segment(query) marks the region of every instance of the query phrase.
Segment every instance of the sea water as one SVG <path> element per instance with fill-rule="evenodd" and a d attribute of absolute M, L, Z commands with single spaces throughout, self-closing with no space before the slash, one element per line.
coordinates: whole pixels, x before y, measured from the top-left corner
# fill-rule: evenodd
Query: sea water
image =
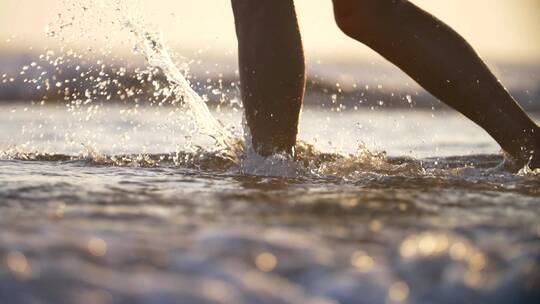
<path fill-rule="evenodd" d="M 250 168 L 260 175 L 245 172 L 245 165 L 211 149 L 213 142 L 207 138 L 190 139 L 192 148 L 178 149 L 186 140 L 181 132 L 162 129 L 162 117 L 152 108 L 141 108 L 135 122 L 142 125 L 136 130 L 118 114 L 126 108 L 113 105 L 72 133 L 71 141 L 66 142 L 64 133 L 73 118 L 61 107 L 40 107 L 41 116 L 21 106 L 2 106 L 2 113 L 10 113 L 0 122 L 2 154 L 0 162 L 0 303 L 349 303 L 510 303 L 532 303 L 538 296 L 538 267 L 540 230 L 540 179 L 536 173 L 511 173 L 499 167 L 503 160 L 494 143 L 479 129 L 455 113 L 439 113 L 444 122 L 431 118 L 431 111 L 328 114 L 324 111 L 307 109 L 302 118 L 300 138 L 315 144 L 299 148 L 299 159 L 293 163 L 296 175 L 265 175 L 260 166 Z M 387 151 L 388 155 L 357 148 L 359 141 L 373 138 L 373 151 Z M 99 134 L 89 148 L 81 144 L 88 134 Z M 239 124 L 240 116 L 222 114 L 217 117 Z M 326 138 L 333 129 L 332 143 L 314 143 L 316 139 Z M 354 128 L 358 121 L 373 121 L 363 129 Z M 119 145 L 124 138 L 130 138 L 126 145 Z M 402 127 L 389 130 L 397 122 Z M 330 116 L 330 123 L 320 123 Z M 461 134 L 453 133 L 458 126 Z"/>
<path fill-rule="evenodd" d="M 307 107 L 303 111 L 296 157 L 276 156 L 265 160 L 251 152 L 239 108 L 210 109 L 169 52 L 163 37 L 155 30 L 135 20 L 122 18 L 118 23 L 125 30 L 133 32 L 137 52 L 147 59 L 150 73 L 164 73 L 166 81 L 154 103 L 107 103 L 108 96 L 91 92 L 82 100 L 72 96 L 63 103 L 6 104 L 1 106 L 0 145 L 0 303 L 530 303 L 539 299 L 540 281 L 540 177 L 538 171 L 524 169 L 516 173 L 508 170 L 497 146 L 482 130 L 456 113 L 415 110 L 375 110 L 367 109 L 336 111 Z M 51 82 L 61 89 L 66 83 Z"/>

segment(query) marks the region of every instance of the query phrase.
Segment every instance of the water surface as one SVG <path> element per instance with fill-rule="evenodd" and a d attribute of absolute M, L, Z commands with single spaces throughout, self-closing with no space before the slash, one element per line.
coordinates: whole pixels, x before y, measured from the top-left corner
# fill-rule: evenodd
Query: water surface
<path fill-rule="evenodd" d="M 533 303 L 539 298 L 540 226 L 540 178 L 537 172 L 510 173 L 500 166 L 503 160 L 495 143 L 481 130 L 457 114 L 426 111 L 332 111 L 305 109 L 301 124 L 301 139 L 313 146 L 300 146 L 297 161 L 276 159 L 264 161 L 245 154 L 235 159 L 215 149 L 212 139 L 193 131 L 198 128 L 172 107 L 104 106 L 86 119 L 87 114 L 68 112 L 63 106 L 1 106 L 4 115 L 0 125 L 0 303 L 456 303 Z M 241 131 L 239 111 L 225 110 L 213 114 L 237 133 Z"/>

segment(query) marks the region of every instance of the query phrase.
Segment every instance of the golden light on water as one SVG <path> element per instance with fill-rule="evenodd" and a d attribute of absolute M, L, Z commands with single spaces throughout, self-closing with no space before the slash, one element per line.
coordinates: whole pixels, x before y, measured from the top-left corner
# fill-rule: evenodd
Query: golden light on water
<path fill-rule="evenodd" d="M 473 288 L 478 288 L 481 284 L 483 280 L 482 274 L 480 272 L 468 270 L 465 274 L 463 278 L 463 281 L 468 287 Z"/>
<path fill-rule="evenodd" d="M 452 259 L 457 260 L 461 260 L 465 258 L 468 253 L 468 246 L 461 242 L 457 242 L 453 244 L 452 244 L 450 248 L 449 253 Z"/>
<path fill-rule="evenodd" d="M 435 252 L 436 246 L 436 242 L 435 238 L 431 235 L 428 234 L 423 237 L 419 239 L 418 245 L 419 253 L 424 256 L 428 256 L 433 254 Z"/>
<path fill-rule="evenodd" d="M 276 256 L 269 252 L 263 252 L 258 255 L 255 259 L 255 263 L 257 268 L 262 271 L 265 272 L 269 272 L 273 270 L 274 270 L 278 263 Z"/>
<path fill-rule="evenodd" d="M 372 220 L 369 224 L 369 229 L 373 232 L 378 232 L 380 231 L 382 227 L 382 223 L 378 220 Z"/>
<path fill-rule="evenodd" d="M 475 253 L 469 260 L 469 266 L 471 270 L 475 271 L 479 271 L 483 270 L 486 266 L 487 265 L 487 261 L 485 255 L 479 252 L 477 253 Z"/>
<path fill-rule="evenodd" d="M 346 198 L 342 199 L 340 203 L 345 207 L 352 208 L 357 206 L 359 202 L 357 198 L 352 197 L 350 198 Z"/>
<path fill-rule="evenodd" d="M 392 301 L 397 302 L 401 302 L 405 301 L 408 297 L 410 292 L 409 287 L 405 282 L 401 281 L 398 281 L 393 283 L 390 287 L 388 291 L 388 298 Z"/>
<path fill-rule="evenodd" d="M 321 277 L 321 281 L 316 281 L 317 285 L 330 284 L 335 282 L 330 282 L 338 278 L 335 286 L 323 286 L 326 290 L 335 290 L 343 286 L 341 279 L 348 280 L 352 271 L 351 282 L 354 283 L 356 278 L 368 278 L 376 281 L 382 278 L 376 275 L 383 273 L 384 277 L 382 277 L 385 283 L 387 282 L 392 284 L 388 284 L 383 287 L 383 299 L 387 297 L 389 301 L 403 302 L 417 294 L 410 289 L 431 287 L 430 283 L 433 283 L 439 288 L 441 285 L 439 281 L 427 282 L 425 286 L 416 285 L 416 280 L 414 284 L 409 282 L 410 286 L 404 281 L 387 281 L 389 277 L 395 278 L 403 274 L 403 278 L 411 278 L 408 275 L 422 276 L 425 273 L 421 267 L 429 267 L 429 273 L 432 271 L 442 271 L 443 276 L 441 282 L 445 284 L 449 282 L 444 280 L 450 278 L 450 283 L 453 284 L 456 277 L 468 286 L 474 287 L 480 286 L 488 278 L 489 271 L 499 266 L 488 259 L 488 254 L 493 254 L 490 247 L 485 253 L 481 253 L 481 246 L 487 242 L 483 242 L 475 238 L 468 238 L 465 235 L 475 235 L 477 237 L 476 230 L 468 231 L 469 227 L 476 227 L 468 224 L 475 223 L 475 217 L 469 221 L 467 217 L 464 217 L 464 221 L 458 223 L 464 227 L 465 232 L 460 236 L 457 235 L 461 230 L 453 226 L 454 220 L 461 213 L 450 212 L 450 217 L 440 220 L 436 213 L 432 218 L 428 213 L 425 217 L 422 209 L 422 218 L 420 222 L 419 217 L 415 217 L 415 210 L 409 210 L 402 224 L 402 219 L 398 219 L 398 225 L 405 228 L 402 230 L 394 226 L 395 222 L 393 218 L 394 212 L 390 214 L 384 212 L 388 206 L 386 203 L 390 200 L 390 197 L 404 197 L 413 203 L 392 203 L 389 205 L 405 212 L 415 206 L 417 197 L 419 197 L 418 205 L 421 205 L 426 199 L 430 199 L 429 197 L 424 198 L 424 195 L 417 196 L 415 193 L 411 193 L 411 190 L 407 188 L 405 193 L 397 192 L 392 192 L 388 195 L 378 196 L 378 189 L 374 191 L 370 189 L 354 190 L 354 194 L 342 199 L 345 206 L 352 207 L 358 206 L 357 210 L 352 211 L 362 211 L 362 209 L 367 209 L 368 213 L 383 214 L 379 221 L 363 214 L 357 215 L 356 212 L 350 212 L 352 216 L 347 221 L 342 221 L 342 219 L 336 219 L 341 214 L 333 212 L 327 212 L 326 208 L 318 208 L 319 196 L 313 200 L 316 204 L 313 206 L 318 207 L 315 210 L 314 218 L 312 214 L 305 214 L 305 212 L 301 212 L 300 216 L 294 209 L 291 216 L 287 216 L 284 224 L 288 229 L 290 227 L 289 222 L 293 216 L 295 220 L 297 215 L 302 220 L 297 223 L 304 223 L 304 215 L 308 223 L 314 223 L 313 227 L 306 226 L 306 228 L 315 228 L 308 231 L 307 229 L 302 229 L 302 232 L 289 237 L 289 231 L 283 234 L 283 243 L 280 238 L 276 243 L 279 246 L 282 244 L 294 244 L 296 239 L 306 238 L 306 242 L 300 244 L 300 247 L 291 246 L 290 249 L 281 249 L 276 252 L 256 252 L 248 256 L 247 261 L 253 269 L 248 270 L 257 276 L 260 276 L 254 287 L 270 285 L 272 282 L 267 283 L 266 278 L 282 277 L 288 280 L 289 278 L 281 273 L 287 273 L 286 271 L 274 272 L 270 274 L 262 272 L 271 272 L 288 268 L 286 266 L 293 262 L 290 261 L 289 256 L 296 257 L 297 251 L 303 254 L 305 249 L 309 254 L 314 254 L 318 258 L 316 263 L 311 258 L 294 265 L 294 267 L 302 267 L 302 271 L 306 271 L 306 275 L 318 275 L 318 273 L 331 273 L 326 277 Z M 266 230 L 264 231 L 258 226 L 251 231 L 249 226 L 238 227 L 252 233 L 248 235 L 250 241 L 247 243 L 246 248 L 230 248 L 229 246 L 236 246 L 237 243 L 244 244 L 244 235 L 237 236 L 236 232 L 225 231 L 224 239 L 222 234 L 207 233 L 208 230 L 213 230 L 215 227 L 205 227 L 201 232 L 195 231 L 193 234 L 179 239 L 177 238 L 171 239 L 171 242 L 167 243 L 167 240 L 148 245 L 156 245 L 150 248 L 159 249 L 159 253 L 153 251 L 148 252 L 145 250 L 142 253 L 135 253 L 141 255 L 144 259 L 147 254 L 152 258 L 144 260 L 143 262 L 151 262 L 151 267 L 159 270 L 172 265 L 175 271 L 173 275 L 170 275 L 172 273 L 164 271 L 163 273 L 156 273 L 156 286 L 162 283 L 160 279 L 167 282 L 169 278 L 178 275 L 181 278 L 178 281 L 183 282 L 183 276 L 192 276 L 193 267 L 190 267 L 189 273 L 183 273 L 182 267 L 175 267 L 175 261 L 184 261 L 183 252 L 186 250 L 183 249 L 189 247 L 187 251 L 188 262 L 191 261 L 192 255 L 202 254 L 203 261 L 208 259 L 216 259 L 217 263 L 206 263 L 207 268 L 201 268 L 201 279 L 208 274 L 228 272 L 231 268 L 235 275 L 231 277 L 236 280 L 240 277 L 236 276 L 238 269 L 228 266 L 224 261 L 229 262 L 230 252 L 238 252 L 239 249 L 241 252 L 250 252 L 251 241 L 252 238 L 257 240 L 257 246 L 267 246 L 258 248 L 273 248 L 274 242 L 260 236 L 267 236 Z M 116 224 L 117 218 L 125 219 L 125 224 L 118 225 L 118 235 L 115 233 L 115 243 L 117 246 L 113 246 L 112 243 L 107 243 L 104 239 L 97 237 L 87 238 L 96 230 L 96 227 L 89 226 L 77 233 L 83 235 L 83 238 L 75 237 L 70 230 L 69 234 L 71 236 L 61 239 L 56 232 L 62 234 L 66 227 L 63 226 L 49 227 L 48 225 L 46 233 L 42 235 L 50 239 L 39 240 L 33 244 L 35 237 L 25 240 L 24 238 L 13 238 L 17 244 L 8 247 L 8 250 L 13 250 L 13 248 L 24 248 L 28 257 L 23 252 L 14 251 L 5 256 L 5 266 L 17 278 L 39 277 L 40 266 L 44 262 L 40 258 L 42 253 L 38 251 L 52 243 L 54 248 L 51 249 L 56 250 L 57 244 L 69 246 L 67 249 L 70 253 L 73 247 L 86 254 L 83 254 L 81 265 L 86 266 L 89 262 L 84 259 L 84 255 L 101 257 L 115 253 L 115 258 L 120 257 L 122 248 L 128 248 L 127 252 L 131 246 L 123 246 L 121 243 L 116 244 L 116 242 L 124 242 L 118 238 L 120 232 L 125 231 L 127 235 L 133 232 L 131 228 L 135 216 L 120 216 L 112 219 Z M 192 231 L 192 221 L 185 221 L 184 219 L 192 214 L 192 209 L 198 214 L 200 208 L 203 208 L 203 213 L 207 210 L 202 207 L 195 205 L 191 208 L 191 203 L 186 208 L 180 208 L 181 212 L 176 204 L 171 212 L 170 208 L 149 206 L 148 204 L 137 204 L 137 206 L 122 203 L 114 206 L 107 205 L 106 213 L 117 212 L 122 215 L 122 208 L 126 208 L 126 215 L 142 214 L 141 219 L 145 224 L 148 216 L 158 217 L 161 222 L 180 226 L 174 228 L 184 228 L 183 224 L 187 225 L 187 231 Z M 89 267 L 89 272 L 80 275 L 83 280 L 88 278 L 84 276 L 96 275 L 91 282 L 96 282 L 104 284 L 99 286 L 111 286 L 110 288 L 115 293 L 124 292 L 129 293 L 132 286 L 131 281 L 122 282 L 123 279 L 126 279 L 124 273 L 126 273 L 125 269 L 111 269 L 111 275 L 106 275 L 110 273 L 101 271 L 100 268 L 96 267 L 95 272 Z M 207 281 L 201 288 L 204 294 L 217 301 L 219 301 L 231 296 L 229 282 L 225 281 L 227 284 L 219 281 Z M 64 217 L 66 213 L 66 204 L 62 202 L 54 202 L 46 211 L 48 214 L 58 218 Z M 244 179 L 229 178 L 235 185 L 241 183 L 242 184 L 242 191 L 246 191 L 248 199 L 258 200 L 260 198 L 258 195 L 250 196 L 253 192 L 258 192 L 250 187 L 254 186 L 250 179 L 249 182 L 244 183 Z M 85 296 L 88 300 L 88 303 L 101 303 L 109 300 L 109 294 L 97 291 L 88 292 Z M 441 229 L 443 232 L 428 232 L 409 235 L 401 243 L 389 242 L 401 237 L 413 229 L 419 229 L 418 227 L 432 227 L 432 229 Z M 405 270 L 406 273 L 399 273 L 403 268 L 396 268 L 402 265 L 394 262 L 402 262 L 399 256 L 395 259 L 394 250 L 396 245 L 399 245 L 399 253 L 406 264 L 410 258 L 413 262 L 405 266 L 419 267 Z M 178 187 L 170 187 L 175 189 L 169 190 L 169 184 L 165 184 L 164 189 L 157 189 L 164 191 L 163 197 L 167 199 L 177 194 Z M 290 188 L 295 192 L 288 192 L 282 197 L 281 194 L 281 184 L 278 198 L 292 198 L 293 203 L 297 198 L 296 183 Z M 343 248 L 350 248 L 349 246 L 357 246 L 359 240 L 367 247 L 364 248 L 366 251 L 358 250 L 349 255 L 350 251 L 343 252 Z M 83 203 L 80 211 L 75 204 L 70 206 L 69 212 L 72 207 L 74 212 L 84 214 L 89 213 L 91 216 L 93 211 L 87 211 L 87 204 Z M 152 160 L 149 156 L 143 155 L 134 159 L 137 163 L 150 163 Z M 217 191 L 230 189 L 228 184 L 222 185 L 214 182 L 213 178 L 210 182 L 217 187 Z M 330 191 L 331 198 L 340 198 L 347 195 L 338 192 L 342 190 Z M 540 235 L 540 226 L 533 227 L 531 232 L 529 226 L 520 226 L 520 227 L 527 227 L 527 233 L 535 233 Z M 52 85 L 59 89 L 67 88 L 65 82 L 53 82 Z M 355 165 L 353 170 L 357 176 L 362 173 L 363 167 Z M 288 206 L 278 206 L 279 208 L 275 214 L 282 214 L 281 211 L 288 211 Z M 245 255 L 239 254 L 232 258 L 241 259 L 241 262 L 245 262 Z M 145 234 L 145 240 L 153 238 L 153 231 L 149 231 L 148 235 Z M 76 272 L 79 269 L 78 267 L 71 267 L 68 271 L 72 271 L 75 276 L 78 275 Z M 347 240 L 347 247 L 342 247 L 338 240 Z M 174 258 L 171 263 L 162 263 L 163 260 L 169 257 Z M 378 234 L 384 228 L 381 219 L 386 225 L 388 223 L 394 223 L 385 227 L 384 234 Z M 333 259 L 337 256 L 342 257 L 343 253 L 347 254 L 344 259 L 337 261 Z M 134 189 L 144 183 L 134 183 L 125 186 L 130 187 L 133 184 Z M 376 267 L 377 272 L 361 275 L 359 272 L 370 272 Z M 145 272 L 144 283 L 154 278 L 153 276 L 146 276 Z M 213 42 L 196 41 L 195 44 L 199 43 L 213 45 Z M 64 261 L 60 260 L 58 269 L 63 270 Z M 122 136 L 122 141 L 130 141 L 129 135 Z M 375 256 L 371 250 L 374 248 L 369 246 L 373 246 L 379 250 Z M 501 254 L 503 258 L 511 259 L 513 255 Z M 223 204 L 215 204 L 214 206 L 218 212 L 223 210 L 218 210 Z M 134 270 L 139 271 L 139 269 L 146 271 L 146 267 L 135 267 Z M 145 189 L 156 188 L 149 186 L 146 182 L 143 187 Z M 147 175 L 141 176 L 145 182 L 150 179 Z M 390 245 L 386 248 L 381 249 L 380 243 Z M 251 213 L 251 209 L 241 209 L 242 212 Z M 328 215 L 328 221 L 320 221 L 321 218 Z M 308 2 L 300 0 L 301 5 L 305 7 Z M 276 216 L 276 223 L 282 224 L 281 219 Z M 131 207 L 136 207 L 138 209 L 133 211 L 130 209 L 129 214 L 127 210 Z M 107 276 L 107 281 L 102 282 L 97 281 Z M 53 183 L 49 179 L 51 176 L 46 176 L 48 184 Z M 360 179 L 360 186 L 363 186 L 365 179 Z M 46 251 L 43 253 L 45 258 L 51 253 Z M 212 250 L 212 255 L 207 255 L 208 248 Z M 230 199 L 236 199 L 227 196 L 225 202 L 229 202 Z M 131 195 L 133 193 L 140 193 L 129 188 Z M 354 198 L 358 196 L 367 198 L 362 200 Z M 175 33 L 172 29 L 169 35 L 173 37 Z M 455 201 L 454 195 L 449 198 L 450 201 Z M 99 259 L 92 259 L 98 262 L 96 266 L 100 266 Z M 179 214 L 185 209 L 188 214 Z M 352 220 L 359 220 L 354 223 L 354 226 L 350 223 Z M 171 116 L 178 113 L 172 111 L 169 114 Z M 326 204 L 327 197 L 321 197 Z M 326 43 L 331 44 L 331 39 L 327 39 Z M 215 196 L 217 200 L 223 198 L 221 196 Z M 376 163 L 370 160 L 363 163 Z M 104 164 L 105 162 L 95 161 L 98 164 Z M 87 158 L 98 159 L 92 155 Z M 131 115 L 129 109 L 125 115 Z M 111 176 L 106 176 L 106 183 Z M 118 177 L 118 180 L 123 180 L 123 176 Z M 280 284 L 275 289 L 279 292 Z M 482 203 L 484 198 L 480 197 L 479 200 Z M 484 179 L 479 179 L 480 183 L 484 182 Z M 139 277 L 133 282 L 138 283 Z M 101 133 L 95 133 L 95 136 L 99 136 Z M 169 173 L 168 166 L 165 173 Z M 256 208 L 256 215 L 260 213 Z M 144 116 L 135 117 L 135 120 Z M 143 150 L 146 151 L 146 142 Z M 208 184 L 202 181 L 203 186 Z M 203 216 L 202 219 L 204 221 L 207 218 Z M 131 242 L 132 240 L 129 238 L 126 241 Z M 312 39 L 307 35 L 307 40 Z M 507 267 L 502 267 L 505 272 Z M 122 286 L 127 286 L 125 291 Z M 254 204 L 255 208 L 260 204 Z M 447 213 L 441 213 L 441 217 Z M 495 255 L 501 252 L 495 251 Z M 56 265 L 50 265 L 51 267 L 57 267 Z M 295 286 L 296 282 L 290 282 Z M 487 200 L 492 198 L 488 196 L 486 199 Z M 177 1 L 181 3 L 187 3 L 187 2 Z M 296 233 L 299 229 L 292 231 Z M 50 278 L 44 276 L 45 280 Z M 93 109 L 94 105 L 88 108 Z M 274 228 L 274 221 L 271 228 Z M 173 289 L 178 285 L 174 284 Z M 513 288 L 515 285 L 508 285 Z M 141 168 L 141 170 L 146 170 L 146 168 Z M 491 185 L 492 180 L 488 180 Z M 310 202 L 310 198 L 305 199 Z M 289 248 L 284 246 L 279 248 Z M 504 279 L 508 277 L 500 276 Z M 90 116 L 85 119 L 88 121 Z M 332 183 L 331 187 L 336 186 Z M 268 223 L 265 219 L 264 224 Z M 218 178 L 221 178 L 221 175 L 218 175 Z M 286 182 L 288 188 L 289 182 Z M 211 213 L 216 210 L 210 210 Z M 412 219 L 410 223 L 407 220 Z M 130 253 L 126 255 L 129 258 Z M 181 43 L 182 39 L 178 38 Z M 381 192 L 386 193 L 383 189 Z M 303 231 L 309 232 L 304 234 Z M 50 188 L 46 188 L 48 192 Z M 162 192 L 158 192 L 159 196 Z M 130 195 L 126 199 L 129 200 Z M 108 216 L 105 220 L 109 220 Z M 99 229 L 99 221 L 97 229 Z M 197 246 L 189 246 L 193 244 Z M 478 247 L 475 244 L 480 244 Z M 362 205 L 358 206 L 360 202 Z M 345 272 L 341 273 L 343 269 Z M 248 279 L 254 278 L 246 277 Z M 78 219 L 74 218 L 73 221 Z M 20 247 L 17 244 L 21 244 Z M 231 251 L 233 249 L 237 251 Z M 72 275 L 72 273 L 66 273 Z"/>
<path fill-rule="evenodd" d="M 87 245 L 88 251 L 93 255 L 97 257 L 101 257 L 105 255 L 107 251 L 107 243 L 102 239 L 96 237 L 92 237 L 88 242 Z"/>
<path fill-rule="evenodd" d="M 372 270 L 375 265 L 375 263 L 374 259 L 365 252 L 360 250 L 353 252 L 351 256 L 351 264 L 359 270 L 363 272 L 366 272 Z"/>
<path fill-rule="evenodd" d="M 399 210 L 403 212 L 407 210 L 408 208 L 407 204 L 403 203 L 399 203 L 398 206 Z"/>
<path fill-rule="evenodd" d="M 205 296 L 212 300 L 217 302 L 221 302 L 234 303 L 240 301 L 235 298 L 233 293 L 231 289 L 228 285 L 221 281 L 212 279 L 208 279 L 210 280 L 205 280 L 202 284 L 202 291 Z"/>
<path fill-rule="evenodd" d="M 402 257 L 406 258 L 410 258 L 416 255 L 417 251 L 417 247 L 416 243 L 413 240 L 407 239 L 401 243 L 400 248 L 400 253 Z"/>
<path fill-rule="evenodd" d="M 401 243 L 400 248 L 400 254 L 406 258 L 410 258 L 416 256 L 428 256 L 440 253 L 446 251 L 449 247 L 449 240 L 447 234 L 425 232 L 417 235 L 412 235 L 407 238 Z"/>
<path fill-rule="evenodd" d="M 8 268 L 14 275 L 20 279 L 24 279 L 28 278 L 31 274 L 31 267 L 29 262 L 24 254 L 17 251 L 8 253 L 6 260 L 6 264 Z"/>
<path fill-rule="evenodd" d="M 487 277 L 485 272 L 489 262 L 485 254 L 473 245 L 468 240 L 455 236 L 451 236 L 441 233 L 425 232 L 419 234 L 411 235 L 404 240 L 400 245 L 400 254 L 405 259 L 411 259 L 432 256 L 446 255 L 456 262 L 461 263 L 466 267 L 463 276 L 463 283 L 472 288 L 476 288 L 485 283 Z"/>

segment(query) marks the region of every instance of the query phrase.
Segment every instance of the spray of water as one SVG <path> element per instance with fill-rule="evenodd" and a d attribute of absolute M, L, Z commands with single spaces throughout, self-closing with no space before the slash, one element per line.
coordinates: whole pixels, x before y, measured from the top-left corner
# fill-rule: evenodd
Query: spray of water
<path fill-rule="evenodd" d="M 202 98 L 193 89 L 191 85 L 182 72 L 174 62 L 163 40 L 163 36 L 159 33 L 149 31 L 140 27 L 135 22 L 127 21 L 125 24 L 137 38 L 138 43 L 137 47 L 145 56 L 148 63 L 152 66 L 158 68 L 163 72 L 167 79 L 171 93 L 177 100 L 181 100 L 188 108 L 191 115 L 195 121 L 198 127 L 200 132 L 213 138 L 219 147 L 234 155 L 238 154 L 239 150 L 239 140 L 217 120 L 211 113 L 208 107 Z"/>
<path fill-rule="evenodd" d="M 144 55 L 148 64 L 153 67 L 160 69 L 166 76 L 171 94 L 186 105 L 190 114 L 198 126 L 198 131 L 213 138 L 219 148 L 238 163 L 237 169 L 242 173 L 247 174 L 269 176 L 285 176 L 292 177 L 297 176 L 304 171 L 300 163 L 295 161 L 288 155 L 274 155 L 266 158 L 258 155 L 252 147 L 248 128 L 244 122 L 246 149 L 243 149 L 242 141 L 225 128 L 212 114 L 205 102 L 193 88 L 182 72 L 174 62 L 161 33 L 148 31 L 148 27 L 142 27 L 132 21 L 126 21 L 125 25 L 137 38 L 137 45 L 136 49 Z"/>
<path fill-rule="evenodd" d="M 120 112 L 128 122 L 136 115 L 140 100 L 159 107 L 173 104 L 168 117 L 175 117 L 173 123 L 156 131 L 172 131 L 174 137 L 175 129 L 183 131 L 190 128 L 187 124 L 192 123 L 195 130 L 191 131 L 211 137 L 215 143 L 215 150 L 196 149 L 193 154 L 199 157 L 189 156 L 184 145 L 171 157 L 177 165 L 191 165 L 187 162 L 199 162 L 197 166 L 206 167 L 200 161 L 205 160 L 215 165 L 217 160 L 209 154 L 217 155 L 224 160 L 219 167 L 228 166 L 243 174 L 274 176 L 336 176 L 353 179 L 368 173 L 426 175 L 420 161 L 410 160 L 397 163 L 389 161 L 384 153 L 373 153 L 361 144 L 356 153 L 350 155 L 321 153 L 312 146 L 301 142 L 296 146 L 297 154 L 295 160 L 286 155 L 276 155 L 265 158 L 256 154 L 250 144 L 249 132 L 246 132 L 244 141 L 221 123 L 211 112 L 204 99 L 195 90 L 182 66 L 175 63 L 176 57 L 172 55 L 161 32 L 145 22 L 144 18 L 127 10 L 134 7 L 121 0 L 115 2 L 117 7 L 109 21 L 99 18 L 103 10 L 110 11 L 109 6 L 96 1 L 66 3 L 71 14 L 58 14 L 58 20 L 47 29 L 48 36 L 61 41 L 63 46 L 59 51 L 48 50 L 39 58 L 43 60 L 23 68 L 25 74 L 35 69 L 38 74 L 31 82 L 36 84 L 38 90 L 57 91 L 64 95 L 67 111 L 79 120 L 66 129 L 65 141 L 82 147 L 86 159 L 107 164 L 124 165 L 156 165 L 164 160 L 160 155 L 154 157 L 145 153 L 144 146 L 140 155 L 108 156 L 102 154 L 93 145 L 93 140 L 110 134 L 89 134 L 83 123 L 90 121 L 104 109 L 102 102 L 117 98 L 121 100 L 129 99 L 131 109 Z M 146 60 L 145 68 L 135 70 L 140 87 L 136 88 L 123 86 L 119 80 L 129 74 L 125 59 L 115 57 L 106 37 L 103 38 L 105 43 L 95 43 L 102 46 L 101 54 L 103 58 L 97 59 L 88 72 L 83 71 L 79 65 L 82 60 L 92 61 L 88 55 L 73 50 L 70 46 L 88 26 L 112 26 L 118 31 L 131 31 L 136 53 L 143 55 Z M 19 147 L 12 147 L 0 154 L 4 158 L 39 158 L 42 153 L 24 150 Z M 67 64 L 75 65 L 76 77 L 69 79 L 60 78 Z M 110 68 L 104 59 L 111 56 L 121 63 L 119 68 Z M 54 65 L 54 73 L 42 72 L 41 65 Z M 79 90 L 72 83 L 88 82 L 90 87 Z M 162 74 L 166 80 L 164 84 L 154 79 Z M 127 142 L 131 139 L 127 133 L 121 140 Z M 150 98 L 145 100 L 151 90 L 155 90 Z M 89 47 L 87 51 L 92 54 L 95 50 Z M 531 174 L 529 169 L 521 174 Z M 134 124 L 135 131 L 141 125 Z M 94 25 L 95 19 L 101 23 Z M 44 100 L 37 105 L 44 105 Z M 119 92 L 115 96 L 112 91 Z"/>

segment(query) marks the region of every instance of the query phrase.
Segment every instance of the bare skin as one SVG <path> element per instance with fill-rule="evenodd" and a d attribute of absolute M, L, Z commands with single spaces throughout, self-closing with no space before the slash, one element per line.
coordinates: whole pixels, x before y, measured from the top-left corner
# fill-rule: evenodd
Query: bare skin
<path fill-rule="evenodd" d="M 540 168 L 540 129 L 525 113 L 473 49 L 462 37 L 441 21 L 406 0 L 333 0 L 335 18 L 338 26 L 348 36 L 368 46 L 401 69 L 432 94 L 473 121 L 485 130 L 521 165 L 529 163 L 532 168 Z M 291 151 L 295 143 L 300 105 L 303 98 L 304 65 L 300 37 L 292 0 L 233 0 L 239 45 L 240 73 L 242 85 L 242 96 L 251 133 L 259 135 L 252 141 L 256 149 L 264 156 L 276 151 Z"/>
<path fill-rule="evenodd" d="M 241 84 L 241 94 L 245 109 L 247 123 L 251 132 L 252 142 L 257 152 L 265 156 L 275 153 L 283 152 L 292 154 L 296 140 L 299 116 L 304 94 L 305 84 L 305 74 L 304 55 L 294 7 L 292 0 L 232 0 L 239 46 L 239 68 Z"/>

